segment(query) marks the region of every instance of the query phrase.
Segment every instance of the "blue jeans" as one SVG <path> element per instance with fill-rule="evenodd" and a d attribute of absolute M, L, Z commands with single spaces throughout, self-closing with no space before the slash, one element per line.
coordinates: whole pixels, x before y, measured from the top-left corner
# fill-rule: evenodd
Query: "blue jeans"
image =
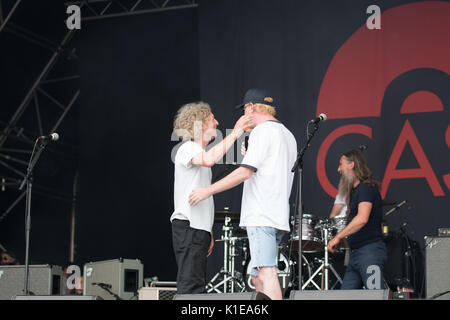
<path fill-rule="evenodd" d="M 341 288 L 343 290 L 348 290 L 361 289 L 364 287 L 367 289 L 384 289 L 384 281 L 383 272 L 387 257 L 387 249 L 385 243 L 382 241 L 378 241 L 366 245 L 358 249 L 351 251 L 350 256 L 349 263 L 346 270 Z"/>

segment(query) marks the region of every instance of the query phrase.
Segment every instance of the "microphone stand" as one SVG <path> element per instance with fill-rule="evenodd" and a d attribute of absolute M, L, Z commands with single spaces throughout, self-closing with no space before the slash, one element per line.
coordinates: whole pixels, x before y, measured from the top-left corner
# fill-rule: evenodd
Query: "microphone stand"
<path fill-rule="evenodd" d="M 33 174 L 33 170 L 40 156 L 47 144 L 47 141 L 42 141 L 39 139 L 37 139 L 34 146 L 33 150 L 27 170 L 27 174 L 21 184 L 18 190 L 22 190 L 26 183 L 26 204 L 25 227 L 26 240 L 25 263 L 24 288 L 24 295 L 30 295 L 29 286 L 29 244 L 30 240 L 31 218 L 31 198 L 32 190 Z M 33 157 L 37 145 L 38 149 L 33 159 Z"/>
<path fill-rule="evenodd" d="M 299 259 L 298 266 L 298 276 L 299 290 L 303 290 L 302 285 L 302 223 L 303 213 L 302 190 L 302 186 L 303 164 L 303 157 L 306 151 L 309 147 L 312 139 L 315 133 L 318 129 L 318 123 L 314 123 L 314 127 L 312 132 L 307 134 L 307 141 L 305 145 L 298 154 L 297 159 L 291 171 L 292 172 L 298 171 L 298 191 L 296 204 L 299 218 L 298 227 L 299 254 L 298 255 Z M 294 224 L 294 231 L 295 229 L 295 222 Z M 307 126 L 308 129 L 309 122 Z"/>
<path fill-rule="evenodd" d="M 395 211 L 399 209 L 400 209 L 400 207 L 404 205 L 405 203 L 406 205 L 407 200 L 403 200 L 400 204 L 397 205 L 393 208 L 387 212 L 386 211 L 385 216 L 387 216 L 394 212 Z"/>

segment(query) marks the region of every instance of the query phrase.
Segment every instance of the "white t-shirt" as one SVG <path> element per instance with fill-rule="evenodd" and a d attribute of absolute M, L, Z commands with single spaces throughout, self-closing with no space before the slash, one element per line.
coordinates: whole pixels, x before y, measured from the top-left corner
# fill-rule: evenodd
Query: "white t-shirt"
<path fill-rule="evenodd" d="M 207 187 L 211 184 L 212 174 L 210 167 L 196 166 L 191 163 L 191 158 L 205 150 L 197 143 L 192 141 L 187 141 L 180 146 L 175 156 L 174 192 L 174 211 L 171 216 L 170 221 L 174 219 L 186 220 L 190 220 L 190 227 L 211 232 L 214 221 L 214 204 L 212 196 L 199 203 L 195 206 L 191 206 L 188 201 L 190 193 L 195 189 Z"/>
<path fill-rule="evenodd" d="M 344 205 L 341 210 L 335 217 L 344 217 L 346 216 L 347 206 L 345 202 L 345 199 L 338 194 L 337 195 L 335 199 L 334 204 L 342 204 Z"/>
<path fill-rule="evenodd" d="M 289 199 L 291 192 L 294 174 L 291 170 L 296 160 L 297 154 L 297 146 L 295 138 L 291 132 L 281 123 L 276 121 L 267 121 L 256 126 L 252 131 L 249 137 L 247 152 L 240 166 L 247 167 L 255 171 L 251 178 L 244 182 L 241 210 L 240 227 L 255 226 L 269 226 L 281 230 L 290 231 L 289 220 Z"/>

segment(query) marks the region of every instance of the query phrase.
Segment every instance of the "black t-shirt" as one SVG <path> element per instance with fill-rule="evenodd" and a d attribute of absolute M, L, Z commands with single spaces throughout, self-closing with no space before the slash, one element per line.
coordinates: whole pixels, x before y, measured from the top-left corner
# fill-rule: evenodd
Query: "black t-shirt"
<path fill-rule="evenodd" d="M 382 203 L 381 196 L 377 187 L 366 183 L 360 183 L 353 191 L 349 204 L 350 210 L 348 219 L 349 223 L 358 213 L 358 206 L 360 202 L 370 202 L 373 204 L 368 221 L 359 231 L 347 237 L 348 243 L 351 249 L 356 249 L 373 242 L 383 239 L 381 227 L 382 219 Z"/>

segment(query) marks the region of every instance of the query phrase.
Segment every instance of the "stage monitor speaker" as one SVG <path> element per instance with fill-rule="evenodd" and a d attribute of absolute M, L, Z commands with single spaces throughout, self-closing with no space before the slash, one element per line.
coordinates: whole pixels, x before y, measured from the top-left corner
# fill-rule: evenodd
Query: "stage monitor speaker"
<path fill-rule="evenodd" d="M 60 296 L 55 295 L 55 296 L 48 295 L 34 296 L 30 296 L 18 295 L 14 297 L 13 296 L 13 300 L 66 300 L 64 301 L 73 300 L 81 301 L 88 300 L 104 300 L 99 297 L 93 296 L 72 295 Z"/>
<path fill-rule="evenodd" d="M 84 280 L 83 295 L 89 295 L 98 296 L 105 300 L 116 300 L 121 299 L 126 300 L 137 299 L 138 290 L 143 286 L 143 264 L 137 259 L 126 259 L 121 258 L 110 260 L 86 263 L 83 270 Z"/>
<path fill-rule="evenodd" d="M 390 290 L 329 290 L 325 291 L 309 290 L 304 290 L 302 291 L 291 291 L 290 300 L 388 300 L 390 297 Z"/>
<path fill-rule="evenodd" d="M 444 294 L 441 296 L 437 297 L 437 295 L 450 291 L 450 278 L 448 275 L 448 271 L 450 267 L 450 237 L 435 237 L 425 236 L 425 262 L 426 284 L 426 295 L 427 299 L 433 299 L 450 300 L 450 293 Z"/>
<path fill-rule="evenodd" d="M 240 293 L 216 293 L 194 294 L 176 294 L 173 300 L 269 300 L 271 299 L 261 292 L 244 292 Z"/>
<path fill-rule="evenodd" d="M 59 295 L 64 294 L 65 286 L 64 282 L 63 271 L 60 266 L 42 265 L 29 265 L 29 271 L 28 290 L 35 295 Z M 0 265 L 0 300 L 11 300 L 15 296 L 24 294 L 23 288 L 24 289 L 25 265 Z"/>

